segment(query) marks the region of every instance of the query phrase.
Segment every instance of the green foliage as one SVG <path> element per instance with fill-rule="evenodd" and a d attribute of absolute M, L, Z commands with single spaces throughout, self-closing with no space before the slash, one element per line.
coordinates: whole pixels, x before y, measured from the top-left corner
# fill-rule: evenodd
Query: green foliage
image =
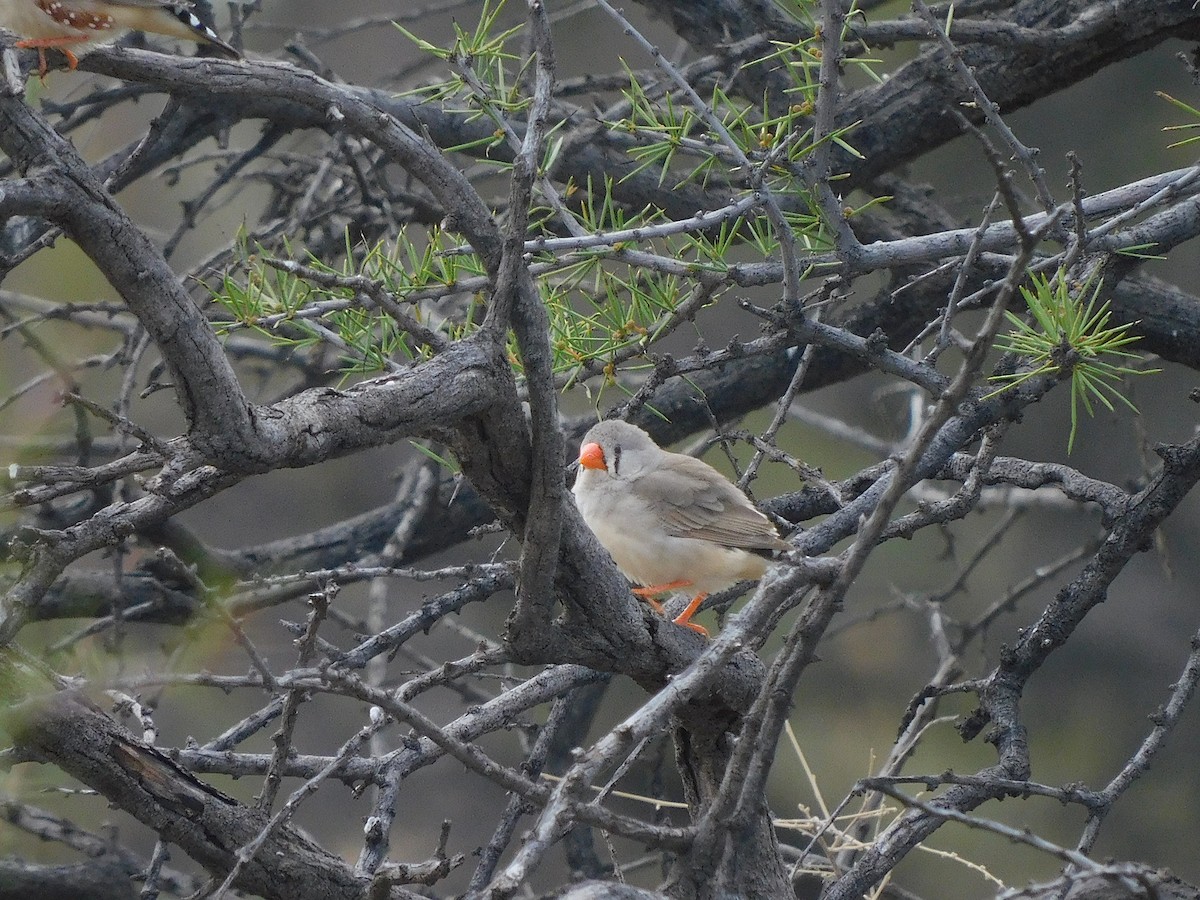
<path fill-rule="evenodd" d="M 1055 374 L 1069 378 L 1071 387 L 1071 427 L 1067 452 L 1072 451 L 1077 430 L 1079 406 L 1094 416 L 1093 400 L 1111 411 L 1114 407 L 1109 398 L 1116 399 L 1133 412 L 1137 409 L 1115 386 L 1126 376 L 1156 373 L 1159 369 L 1140 369 L 1108 361 L 1112 359 L 1141 360 L 1141 356 L 1124 349 L 1141 338 L 1128 332 L 1133 323 L 1109 327 L 1111 313 L 1108 302 L 1097 305 L 1102 282 L 1086 282 L 1073 294 L 1063 271 L 1059 270 L 1052 278 L 1032 275 L 1032 288 L 1022 287 L 1021 291 L 1032 317 L 1032 323 L 1008 311 L 1006 315 L 1016 329 L 997 340 L 997 346 L 1004 351 L 1028 358 L 1033 365 L 1024 371 L 991 376 L 990 380 L 1007 384 L 988 397 L 1038 376 Z"/>
<path fill-rule="evenodd" d="M 453 457 L 438 453 L 433 449 L 422 442 L 418 441 L 408 441 L 409 445 L 415 450 L 436 463 L 447 472 L 456 476 L 461 475 L 461 468 Z"/>
<path fill-rule="evenodd" d="M 819 44 L 823 27 L 820 14 L 820 3 L 815 0 L 776 0 L 776 6 L 790 15 L 814 37 L 795 44 L 772 42 L 787 54 L 794 56 L 790 64 L 797 70 L 793 75 L 798 82 L 796 91 L 808 95 L 815 95 L 817 88 L 817 80 L 822 54 Z M 871 56 L 869 48 L 863 43 L 862 51 L 844 59 L 842 64 L 848 68 L 856 68 L 873 81 L 882 84 L 883 78 L 874 70 L 883 60 Z M 859 8 L 858 1 L 854 0 L 845 14 L 841 38 L 842 42 L 851 41 L 862 44 L 863 40 L 861 33 L 850 33 L 850 26 L 855 19 L 866 21 L 866 14 Z"/>
<path fill-rule="evenodd" d="M 1157 96 L 1165 100 L 1195 119 L 1200 120 L 1200 110 L 1161 91 L 1156 91 Z M 1200 121 L 1164 127 L 1163 131 L 1185 131 L 1200 128 Z M 1170 149 L 1185 146 L 1200 141 L 1200 135 L 1188 137 L 1169 145 Z"/>
<path fill-rule="evenodd" d="M 518 79 L 510 79 L 509 67 L 520 58 L 506 50 L 505 44 L 509 38 L 521 32 L 522 27 L 518 26 L 492 34 L 505 4 L 504 0 L 485 0 L 475 31 L 467 32 L 453 19 L 455 38 L 450 48 L 442 48 L 415 35 L 396 23 L 392 23 L 421 50 L 453 65 L 460 71 L 446 81 L 423 86 L 401 96 L 420 96 L 429 101 L 452 101 L 465 95 L 480 100 L 473 91 L 478 83 L 492 88 L 489 105 L 494 104 L 496 109 L 506 112 L 522 111 L 528 104 L 527 99 L 521 97 L 517 89 Z M 481 110 L 468 104 L 463 110 L 472 119 L 480 114 Z M 478 79 L 467 77 L 468 71 Z"/>
<path fill-rule="evenodd" d="M 727 94 L 717 79 L 709 88 L 708 107 L 719 126 L 668 78 L 627 67 L 623 114 L 604 125 L 633 162 L 620 181 L 569 183 L 559 197 L 542 197 L 531 211 L 526 239 L 539 290 L 550 316 L 555 373 L 564 389 L 601 374 L 599 391 L 619 385 L 621 369 L 648 365 L 647 350 L 722 296 L 723 288 L 702 293 L 685 274 L 727 271 L 730 253 L 740 248 L 767 259 L 780 255 L 779 235 L 750 190 L 772 192 L 799 247 L 811 252 L 829 251 L 832 241 L 799 167 L 815 147 L 811 121 L 818 90 L 822 43 L 819 34 L 793 43 L 774 42 L 769 53 L 744 65 L 769 67 L 790 76 L 795 102 L 783 110 L 747 103 Z M 246 330 L 303 349 L 323 344 L 337 348 L 343 373 L 372 373 L 401 361 L 430 356 L 429 341 L 408 333 L 387 310 L 394 303 L 422 326 L 454 340 L 472 334 L 488 280 L 475 253 L 439 229 L 415 227 L 373 247 L 348 244 L 339 263 L 303 256 L 286 245 L 280 259 L 244 245 L 241 270 L 225 278 L 216 297 L 229 315 L 221 330 Z M 440 47 L 400 28 L 422 51 L 441 62 L 448 75 L 411 93 L 469 121 L 485 117 L 497 125 L 486 135 L 456 149 L 503 168 L 509 164 L 491 159 L 490 148 L 519 140 L 519 117 L 528 109 L 528 60 L 519 46 L 521 26 L 506 28 L 500 23 L 505 0 L 486 0 L 475 28 L 455 26 L 449 47 Z M 652 204 L 639 209 L 614 196 L 618 186 L 649 170 L 662 186 L 723 185 L 738 209 L 685 231 Z M 550 122 L 541 171 L 548 171 L 563 148 Z M 791 13 L 812 24 L 809 0 L 790 0 Z M 848 127 L 824 138 L 851 151 Z M 551 245 L 565 234 L 596 236 L 569 246 Z M 512 342 L 509 356 L 518 376 L 523 364 Z M 853 64 L 869 68 L 872 61 L 859 56 Z"/>
<path fill-rule="evenodd" d="M 454 292 L 462 279 L 482 278 L 483 270 L 474 256 L 456 253 L 457 245 L 447 233 L 436 228 L 420 232 L 420 239 L 410 239 L 408 231 L 402 231 L 395 242 L 355 247 L 347 237 L 345 255 L 337 267 L 308 254 L 302 265 L 291 261 L 297 255 L 285 241 L 286 259 L 277 259 L 257 244 L 252 250 L 245 235 L 240 235 L 241 275 L 226 273 L 213 299 L 229 313 L 229 319 L 215 321 L 219 333 L 248 330 L 268 338 L 272 343 L 303 349 L 325 342 L 340 350 L 341 372 L 368 374 L 385 368 L 389 360 L 426 358 L 431 351 L 400 328 L 395 318 L 381 309 L 371 296 L 377 290 L 399 305 L 407 306 L 420 323 L 431 319 L 433 310 L 423 307 L 419 301 Z M 458 319 L 447 318 L 429 327 L 452 338 L 462 337 L 473 328 L 469 314 Z"/>

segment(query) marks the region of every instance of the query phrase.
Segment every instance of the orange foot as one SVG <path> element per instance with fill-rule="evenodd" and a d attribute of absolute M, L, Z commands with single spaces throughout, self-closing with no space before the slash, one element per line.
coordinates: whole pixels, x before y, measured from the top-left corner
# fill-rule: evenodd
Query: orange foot
<path fill-rule="evenodd" d="M 707 631 L 703 626 L 690 621 L 691 616 L 698 610 L 703 601 L 707 597 L 707 593 L 701 593 L 693 597 L 684 611 L 677 616 L 673 621 L 674 623 L 691 629 L 697 632 L 706 638 L 710 637 Z"/>
<path fill-rule="evenodd" d="M 664 615 L 663 605 L 655 599 L 655 595 L 674 590 L 678 588 L 690 586 L 692 582 L 683 580 L 673 582 L 634 588 L 633 593 L 640 597 L 651 606 L 653 610 L 659 614 Z"/>
<path fill-rule="evenodd" d="M 68 47 L 68 45 L 86 42 L 90 38 L 84 34 L 80 36 L 67 36 L 54 38 L 32 39 L 21 40 L 15 43 L 14 47 L 37 49 L 39 56 L 39 78 L 44 79 L 49 69 L 45 53 L 46 49 L 58 49 L 66 56 L 69 69 L 73 71 L 78 67 L 78 58 Z"/>
<path fill-rule="evenodd" d="M 659 615 L 664 613 L 661 603 L 654 599 L 654 595 L 694 585 L 692 581 L 685 580 L 679 580 L 663 584 L 634 588 L 633 592 L 646 601 Z M 702 626 L 690 621 L 691 616 L 695 613 L 708 593 L 701 593 L 692 599 L 688 606 L 673 622 L 695 631 L 707 639 L 708 631 Z"/>

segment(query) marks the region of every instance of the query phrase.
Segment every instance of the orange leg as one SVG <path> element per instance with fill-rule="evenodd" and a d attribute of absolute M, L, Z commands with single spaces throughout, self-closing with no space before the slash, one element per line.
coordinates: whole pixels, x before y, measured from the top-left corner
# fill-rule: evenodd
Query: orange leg
<path fill-rule="evenodd" d="M 656 585 L 635 588 L 633 592 L 640 596 L 645 597 L 652 596 L 679 588 L 692 586 L 693 582 L 686 580 L 678 580 L 672 582 Z"/>
<path fill-rule="evenodd" d="M 678 580 L 673 582 L 657 585 L 635 588 L 633 592 L 650 604 L 654 610 L 660 614 L 664 612 L 661 604 L 653 599 L 653 595 L 685 587 L 691 587 L 693 582 L 686 580 Z M 699 624 L 690 622 L 690 618 L 697 610 L 708 593 L 701 593 L 691 600 L 688 606 L 673 622 L 693 630 L 707 638 L 708 634 L 707 630 Z"/>
<path fill-rule="evenodd" d="M 673 621 L 676 624 L 695 630 L 703 636 L 708 637 L 708 631 L 698 624 L 690 621 L 691 616 L 695 614 L 706 597 L 708 593 L 701 593 L 692 598 L 688 605 Z"/>
<path fill-rule="evenodd" d="M 48 71 L 48 66 L 45 53 L 46 49 L 58 49 L 66 56 L 69 69 L 73 71 L 78 67 L 78 58 L 67 46 L 73 44 L 84 43 L 89 40 L 89 36 L 85 35 L 37 39 L 27 39 L 16 42 L 14 46 L 20 48 L 30 48 L 37 49 L 39 54 L 39 77 L 44 78 Z"/>
<path fill-rule="evenodd" d="M 643 592 L 647 589 L 641 588 L 634 588 L 633 593 L 637 595 L 650 606 L 654 611 L 660 615 L 664 615 L 663 605 L 647 593 Z"/>
<path fill-rule="evenodd" d="M 673 582 L 657 585 L 638 587 L 633 589 L 633 593 L 643 599 L 658 615 L 664 615 L 664 610 L 661 603 L 654 599 L 657 594 L 664 593 L 678 588 L 691 586 L 692 582 L 684 580 L 679 580 Z"/>

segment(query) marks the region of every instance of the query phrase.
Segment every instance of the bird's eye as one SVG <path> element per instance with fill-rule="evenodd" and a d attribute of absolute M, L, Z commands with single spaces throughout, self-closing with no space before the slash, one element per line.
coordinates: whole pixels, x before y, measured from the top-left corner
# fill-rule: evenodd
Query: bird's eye
<path fill-rule="evenodd" d="M 619 468 L 622 450 L 620 445 L 615 445 L 613 449 L 612 462 L 612 475 L 615 476 L 619 475 Z"/>

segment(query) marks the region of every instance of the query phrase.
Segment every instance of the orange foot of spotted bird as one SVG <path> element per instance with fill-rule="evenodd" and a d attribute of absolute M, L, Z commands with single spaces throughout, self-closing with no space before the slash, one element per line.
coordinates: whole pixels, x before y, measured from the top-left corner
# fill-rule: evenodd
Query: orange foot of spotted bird
<path fill-rule="evenodd" d="M 663 607 L 653 596 L 685 587 L 693 586 L 693 582 L 684 579 L 664 584 L 635 588 L 633 592 L 646 601 L 658 614 L 663 614 Z M 690 622 L 691 617 L 699 608 L 703 601 L 707 597 L 707 593 L 700 593 L 691 600 L 685 610 L 672 620 L 676 624 L 681 625 L 698 633 L 706 639 L 709 635 L 707 629 L 697 623 Z"/>
<path fill-rule="evenodd" d="M 0 0 L 0 27 L 17 33 L 20 39 L 14 46 L 39 50 L 39 73 L 43 77 L 48 70 L 45 50 L 58 48 L 66 55 L 70 69 L 76 69 L 78 62 L 73 46 L 86 51 L 86 45 L 110 41 L 131 30 L 160 34 L 212 46 L 219 55 L 231 59 L 241 59 L 239 51 L 225 42 L 196 16 L 193 3 L 182 0 Z"/>
<path fill-rule="evenodd" d="M 78 67 L 78 58 L 68 47 L 68 45 L 86 43 L 90 38 L 86 36 L 63 36 L 50 38 L 28 39 L 17 41 L 14 46 L 18 48 L 37 49 L 39 57 L 39 65 L 38 70 L 39 78 L 44 79 L 49 70 L 46 55 L 46 49 L 58 49 L 66 56 L 69 69 L 73 71 Z"/>

